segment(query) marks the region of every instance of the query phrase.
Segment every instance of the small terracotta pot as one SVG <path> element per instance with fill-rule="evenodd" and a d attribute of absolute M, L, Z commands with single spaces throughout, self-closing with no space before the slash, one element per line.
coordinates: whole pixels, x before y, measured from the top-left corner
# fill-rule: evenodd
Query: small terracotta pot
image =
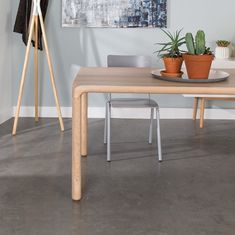
<path fill-rule="evenodd" d="M 214 55 L 197 55 L 183 54 L 183 58 L 185 62 L 186 67 L 189 79 L 208 79 L 211 66 L 212 62 L 214 58 Z"/>
<path fill-rule="evenodd" d="M 182 64 L 183 62 L 183 58 L 181 57 L 174 58 L 168 57 L 164 57 L 163 59 L 165 67 L 166 73 L 175 73 L 173 74 L 180 73 L 181 71 Z"/>
<path fill-rule="evenodd" d="M 181 78 L 183 74 L 183 72 L 175 73 L 168 73 L 164 70 L 160 71 L 160 72 L 163 77 L 170 77 L 177 78 Z"/>

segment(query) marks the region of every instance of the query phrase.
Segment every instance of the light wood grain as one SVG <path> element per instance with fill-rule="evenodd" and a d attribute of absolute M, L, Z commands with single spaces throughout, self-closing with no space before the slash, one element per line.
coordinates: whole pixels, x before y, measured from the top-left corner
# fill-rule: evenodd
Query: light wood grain
<path fill-rule="evenodd" d="M 200 113 L 200 128 L 203 128 L 204 126 L 204 118 L 205 104 L 205 98 L 201 98 L 201 102 Z"/>
<path fill-rule="evenodd" d="M 231 98 L 219 97 L 203 97 L 207 100 L 213 100 L 217 101 L 215 100 L 222 101 L 235 101 L 235 98 Z"/>
<path fill-rule="evenodd" d="M 81 155 L 85 157 L 86 155 L 87 157 L 87 107 L 87 93 L 83 93 L 81 97 L 81 116 L 82 114 L 81 123 L 81 133 L 82 131 L 81 140 Z"/>
<path fill-rule="evenodd" d="M 235 70 L 223 70 L 231 74 L 230 78 L 226 81 L 218 83 L 203 84 L 199 83 L 195 84 L 170 82 L 158 80 L 152 77 L 150 73 L 152 69 L 140 68 L 82 68 L 78 74 L 73 84 L 73 124 L 72 131 L 73 133 L 72 142 L 72 196 L 73 200 L 80 200 L 82 195 L 81 188 L 81 154 L 85 153 L 85 141 L 87 137 L 87 124 L 86 124 L 81 127 L 81 123 L 86 123 L 87 115 L 85 115 L 84 108 L 81 109 L 81 99 L 83 99 L 82 105 L 86 104 L 82 95 L 90 92 L 99 93 L 145 93 L 168 94 L 230 94 L 235 95 Z M 202 107 L 206 106 L 204 101 L 201 106 Z"/>
<path fill-rule="evenodd" d="M 78 94 L 81 92 L 87 92 L 106 93 L 110 92 L 117 93 L 139 93 L 178 94 L 231 94 L 235 95 L 235 70 L 223 70 L 231 74 L 229 79 L 227 81 L 215 83 L 181 83 L 164 81 L 158 80 L 152 77 L 150 73 L 152 69 L 140 68 L 82 68 L 80 71 L 78 76 L 74 83 L 74 95 Z M 78 92 L 75 90 L 78 89 Z"/>
<path fill-rule="evenodd" d="M 35 40 L 34 57 L 34 67 L 35 85 L 35 94 L 34 92 L 35 98 L 35 121 L 38 122 L 39 120 L 39 82 L 38 75 L 39 71 L 38 62 L 38 16 L 35 16 L 35 26 L 34 30 L 35 36 Z"/>
<path fill-rule="evenodd" d="M 61 112 L 59 99 L 58 96 L 55 82 L 53 66 L 52 65 L 51 58 L 49 50 L 47 38 L 45 28 L 43 19 L 42 14 L 39 14 L 40 25 L 41 27 L 44 44 L 45 48 L 48 65 L 49 66 L 50 78 L 54 95 L 55 99 L 58 116 L 61 129 L 61 131 L 64 131 L 64 125 Z"/>
<path fill-rule="evenodd" d="M 193 120 L 196 120 L 197 116 L 198 102 L 199 98 L 197 97 L 195 97 L 194 100 L 193 114 Z"/>
<path fill-rule="evenodd" d="M 75 200 L 80 200 L 82 195 L 81 194 L 81 143 L 81 100 L 78 96 L 78 98 L 73 98 L 72 119 L 72 199 Z"/>
<path fill-rule="evenodd" d="M 17 103 L 16 112 L 14 120 L 12 135 L 16 135 L 20 110 L 21 103 L 23 94 L 23 90 L 25 82 L 26 77 L 26 73 L 28 65 L 29 59 L 30 50 L 32 37 L 33 36 L 33 32 L 35 20 L 35 16 L 33 16 L 30 23 L 30 27 L 28 41 L 26 49 L 25 59 L 24 61 L 23 70 L 22 72 L 20 85 L 18 98 Z"/>
<path fill-rule="evenodd" d="M 197 103 L 199 102 L 195 100 L 204 99 L 203 103 L 205 104 L 200 108 L 200 128 L 204 128 L 204 119 L 205 107 L 206 101 L 210 100 L 213 101 L 229 101 L 234 102 L 235 100 L 235 98 L 229 97 L 231 98 L 227 97 L 195 97 L 194 100 L 193 118 L 193 120 L 196 120 L 197 110 L 196 101 Z"/>
<path fill-rule="evenodd" d="M 35 11 L 31 17 L 29 35 L 26 50 L 23 69 L 21 79 L 19 93 L 17 103 L 16 111 L 13 128 L 12 133 L 12 135 L 16 135 L 20 110 L 21 103 L 23 94 L 23 90 L 25 82 L 26 75 L 29 59 L 30 50 L 32 38 L 34 33 L 35 39 L 34 61 L 35 71 L 34 75 L 35 77 L 35 98 L 34 96 L 35 102 L 35 121 L 38 121 L 39 115 L 38 106 L 39 108 L 38 102 L 39 104 L 38 94 L 39 96 L 38 88 L 39 90 L 38 81 L 38 34 L 39 20 L 42 32 L 47 59 L 48 65 L 49 65 L 50 77 L 55 98 L 57 111 L 61 129 L 61 131 L 64 131 L 64 127 L 60 106 L 59 100 L 55 83 L 54 74 L 53 68 L 49 51 L 46 34 L 42 14 L 40 7 L 39 6 L 38 13 L 37 15 Z M 35 0 L 34 1 L 34 7 L 36 3 L 36 1 Z"/>

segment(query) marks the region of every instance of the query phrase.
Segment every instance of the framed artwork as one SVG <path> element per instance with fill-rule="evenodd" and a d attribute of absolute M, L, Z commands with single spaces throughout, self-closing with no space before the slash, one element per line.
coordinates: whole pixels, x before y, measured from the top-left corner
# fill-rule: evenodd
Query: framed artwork
<path fill-rule="evenodd" d="M 140 28 L 167 27 L 167 0 L 62 0 L 62 27 L 78 27 L 82 26 L 89 27 L 100 27 L 123 28 L 127 28 L 142 27 Z"/>

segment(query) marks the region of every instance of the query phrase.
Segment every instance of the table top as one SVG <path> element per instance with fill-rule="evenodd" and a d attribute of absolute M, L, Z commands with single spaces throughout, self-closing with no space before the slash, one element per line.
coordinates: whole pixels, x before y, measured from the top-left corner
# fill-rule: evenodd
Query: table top
<path fill-rule="evenodd" d="M 231 75 L 226 81 L 215 83 L 198 83 L 194 84 L 188 83 L 181 83 L 165 81 L 162 81 L 152 77 L 151 71 L 155 69 L 149 68 L 129 68 L 117 67 L 113 68 L 93 67 L 83 67 L 79 72 L 73 84 L 73 97 L 76 97 L 85 92 L 106 93 L 138 93 L 179 94 L 231 94 L 235 95 L 235 69 L 221 69 Z"/>

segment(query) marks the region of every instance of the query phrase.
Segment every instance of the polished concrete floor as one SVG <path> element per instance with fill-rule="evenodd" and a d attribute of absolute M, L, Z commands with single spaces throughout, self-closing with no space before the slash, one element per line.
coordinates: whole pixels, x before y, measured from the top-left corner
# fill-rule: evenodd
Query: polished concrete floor
<path fill-rule="evenodd" d="M 89 156 L 82 159 L 84 178 L 83 199 L 78 203 L 71 201 L 71 119 L 65 120 L 66 131 L 60 134 L 57 119 L 42 119 L 39 124 L 35 125 L 33 119 L 20 119 L 19 130 L 17 137 L 10 136 L 12 120 L 0 126 L 0 235 L 121 235 L 235 235 L 235 126 L 233 121 L 206 121 L 203 131 L 190 120 L 165 120 L 161 121 L 163 155 L 164 161 L 160 165 L 156 159 L 156 143 L 152 146 L 146 143 L 148 128 L 148 120 L 112 120 L 112 163 L 106 163 L 106 151 L 103 142 L 103 120 L 97 119 L 89 120 Z"/>

